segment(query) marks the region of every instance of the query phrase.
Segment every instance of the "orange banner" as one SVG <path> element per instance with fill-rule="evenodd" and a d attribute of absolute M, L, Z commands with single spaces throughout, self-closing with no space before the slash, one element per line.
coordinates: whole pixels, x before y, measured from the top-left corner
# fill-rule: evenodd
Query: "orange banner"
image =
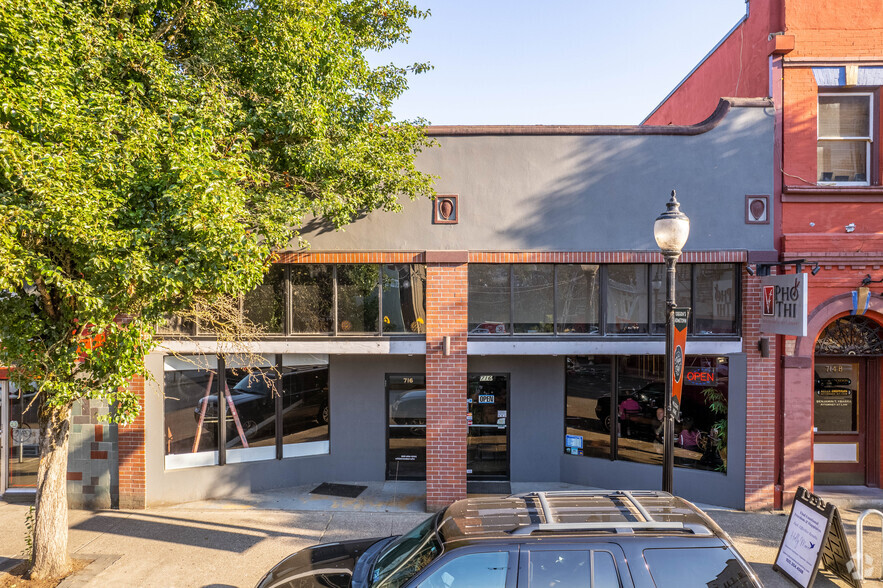
<path fill-rule="evenodd" d="M 672 372 L 670 375 L 672 383 L 672 412 L 676 419 L 680 421 L 680 407 L 685 369 L 685 348 L 690 307 L 674 308 L 674 339 L 672 351 Z"/>

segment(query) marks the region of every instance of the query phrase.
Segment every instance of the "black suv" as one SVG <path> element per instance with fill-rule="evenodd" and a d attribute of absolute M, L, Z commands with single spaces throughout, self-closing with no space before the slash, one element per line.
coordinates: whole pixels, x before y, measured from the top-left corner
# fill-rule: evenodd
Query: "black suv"
<path fill-rule="evenodd" d="M 705 513 L 687 501 L 659 491 L 562 491 L 529 493 L 504 497 L 473 498 L 456 502 L 402 536 L 319 545 L 297 552 L 276 565 L 259 583 L 257 588 L 322 586 L 345 588 L 387 588 L 410 587 L 433 588 L 561 588 L 580 587 L 609 588 L 760 587 L 759 579 L 735 549 L 729 537 Z"/>

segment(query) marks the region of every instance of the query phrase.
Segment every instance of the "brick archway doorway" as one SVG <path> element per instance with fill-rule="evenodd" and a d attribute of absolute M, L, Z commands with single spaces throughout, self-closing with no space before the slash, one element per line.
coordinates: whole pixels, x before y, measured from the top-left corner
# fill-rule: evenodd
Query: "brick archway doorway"
<path fill-rule="evenodd" d="M 814 485 L 880 485 L 881 359 L 883 355 L 883 327 L 869 317 L 846 314 L 828 323 L 820 333 L 815 345 L 813 366 L 814 372 L 813 395 L 813 437 Z"/>

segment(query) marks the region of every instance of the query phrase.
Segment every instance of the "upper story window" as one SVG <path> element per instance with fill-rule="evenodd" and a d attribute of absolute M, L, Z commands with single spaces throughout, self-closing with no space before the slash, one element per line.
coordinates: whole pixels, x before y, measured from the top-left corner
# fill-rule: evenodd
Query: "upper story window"
<path fill-rule="evenodd" d="M 871 93 L 833 93 L 818 95 L 818 134 L 817 157 L 818 182 L 824 184 L 849 185 L 869 185 L 871 170 L 872 134 L 873 126 L 872 105 L 873 99 Z"/>
<path fill-rule="evenodd" d="M 665 267 L 661 264 L 619 264 L 597 265 L 557 264 L 470 264 L 469 270 L 468 314 L 469 332 L 474 335 L 546 334 L 551 335 L 663 335 L 665 322 Z M 692 307 L 690 333 L 694 335 L 734 335 L 739 333 L 739 286 L 737 267 L 732 264 L 685 264 L 677 264 L 676 283 L 678 305 Z"/>
<path fill-rule="evenodd" d="M 239 307 L 245 318 L 256 325 L 264 335 L 277 336 L 310 334 L 325 335 L 359 335 L 424 334 L 426 327 L 425 292 L 426 270 L 423 264 L 280 264 L 274 266 L 265 277 L 263 284 L 241 298 Z M 160 334 L 205 336 L 213 334 L 206 324 L 177 323 L 174 319 L 159 327 Z"/>

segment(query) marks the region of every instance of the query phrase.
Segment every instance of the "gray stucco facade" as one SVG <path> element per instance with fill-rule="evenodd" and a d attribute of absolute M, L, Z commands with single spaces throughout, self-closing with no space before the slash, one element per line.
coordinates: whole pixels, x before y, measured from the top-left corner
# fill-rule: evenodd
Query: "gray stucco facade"
<path fill-rule="evenodd" d="M 693 263 L 715 262 L 722 251 L 741 269 L 753 253 L 774 250 L 773 223 L 746 223 L 746 195 L 772 195 L 773 113 L 768 101 L 723 102 L 717 116 L 695 127 L 654 128 L 570 127 L 432 128 L 439 146 L 419 154 L 419 168 L 437 176 L 436 193 L 459 196 L 458 224 L 432 224 L 433 204 L 430 200 L 404 202 L 401 214 L 373 212 L 342 231 L 329 231 L 317 221 L 307 222 L 303 231 L 312 256 L 362 252 L 383 263 L 384 256 L 406 251 L 429 264 L 427 252 L 463 252 L 472 262 L 474 254 L 577 253 L 624 255 L 635 253 L 658 254 L 651 227 L 673 188 L 692 223 L 687 248 Z M 361 336 L 288 334 L 253 344 L 258 354 L 320 354 L 327 356 L 330 421 L 327 452 L 308 456 L 169 469 L 165 460 L 167 438 L 163 404 L 165 351 L 147 358 L 152 374 L 144 401 L 146 416 L 146 503 L 158 505 L 310 483 L 376 481 L 387 479 L 387 374 L 424 374 L 431 350 L 426 336 L 365 335 Z M 664 346 L 661 336 L 531 335 L 494 338 L 466 334 L 467 372 L 508 375 L 508 480 L 520 482 L 559 482 L 619 488 L 659 488 L 660 466 L 564 453 L 566 357 L 578 355 L 631 356 L 662 355 Z M 751 367 L 742 333 L 754 327 L 740 310 L 738 333 L 688 339 L 687 354 L 727 357 L 729 368 L 729 444 L 727 473 L 675 468 L 675 492 L 693 500 L 737 507 L 745 506 L 746 419 Z M 215 354 L 219 348 L 208 341 L 168 342 L 176 352 Z"/>
<path fill-rule="evenodd" d="M 691 233 L 685 251 L 771 250 L 774 223 L 745 225 L 745 195 L 772 195 L 773 116 L 771 107 L 731 107 L 716 123 L 706 123 L 707 131 L 699 134 L 648 134 L 660 127 L 625 127 L 629 134 L 539 134 L 543 127 L 523 129 L 534 134 L 493 134 L 495 130 L 478 127 L 454 128 L 435 138 L 439 146 L 420 153 L 418 163 L 421 170 L 437 176 L 436 193 L 460 195 L 460 221 L 454 225 L 431 225 L 432 204 L 429 200 L 404 201 L 402 214 L 374 212 L 341 231 L 331 231 L 316 222 L 307 222 L 302 232 L 314 251 L 470 250 L 481 251 L 657 251 L 651 226 L 672 189 L 676 189 L 683 210 L 691 219 Z M 588 127 L 586 133 L 608 132 L 611 127 Z M 563 127 L 568 133 L 580 133 L 580 128 Z"/>

